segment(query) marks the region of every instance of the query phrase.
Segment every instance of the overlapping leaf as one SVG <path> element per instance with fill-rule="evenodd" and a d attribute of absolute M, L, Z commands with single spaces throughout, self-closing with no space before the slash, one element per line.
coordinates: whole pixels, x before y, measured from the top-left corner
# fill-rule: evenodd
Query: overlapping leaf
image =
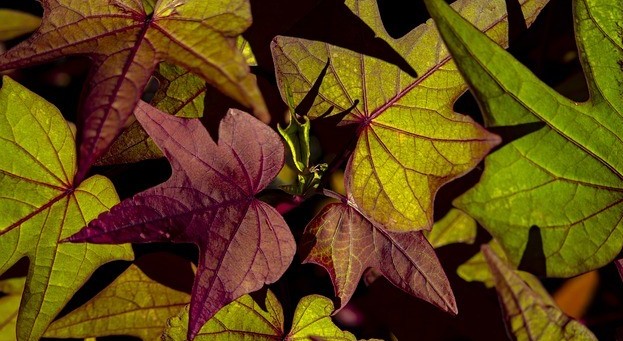
<path fill-rule="evenodd" d="M 74 294 L 100 265 L 116 259 L 132 260 L 133 254 L 129 245 L 112 246 L 59 244 L 59 240 L 71 236 L 99 214 L 117 203 L 119 199 L 111 182 L 102 176 L 93 176 L 75 188 L 72 180 L 76 171 L 76 158 L 74 137 L 67 123 L 56 108 L 10 79 L 5 77 L 0 92 L 0 149 L 4 152 L 0 162 L 0 275 L 23 257 L 29 257 L 30 265 L 17 323 L 17 340 L 39 339 L 49 324 Z"/>
<path fill-rule="evenodd" d="M 524 254 L 539 255 L 548 276 L 571 276 L 608 264 L 623 248 L 623 160 L 620 156 L 623 152 L 623 88 L 621 24 L 623 20 L 623 3 L 616 1 L 577 0 L 573 3 L 578 47 L 590 89 L 590 101 L 583 103 L 576 103 L 560 95 L 538 79 L 514 58 L 485 37 L 440 1 L 427 1 L 440 29 L 479 101 L 491 126 L 509 126 L 541 121 L 545 127 L 509 144 L 487 159 L 485 172 L 479 184 L 454 203 L 479 220 L 502 245 L 512 263 L 518 264 Z M 532 228 L 538 233 L 529 233 Z"/>
<path fill-rule="evenodd" d="M 41 18 L 28 13 L 7 9 L 0 9 L 0 31 L 0 41 L 5 41 L 16 38 L 33 31 L 38 28 L 41 22 Z"/>
<path fill-rule="evenodd" d="M 214 141 L 198 119 L 183 119 L 163 113 L 152 107 L 140 104 L 135 113 L 138 120 L 167 157 L 173 169 L 173 174 L 167 182 L 138 194 L 116 206 L 73 237 L 72 241 L 86 241 L 95 243 L 154 242 L 195 243 L 200 249 L 200 258 L 192 294 L 189 339 L 195 336 L 201 326 L 223 306 L 246 293 L 259 289 L 263 284 L 275 282 L 290 264 L 295 252 L 294 239 L 286 223 L 276 210 L 253 197 L 276 176 L 284 162 L 284 147 L 277 134 L 267 126 L 246 113 L 231 109 L 221 122 L 218 134 L 218 142 Z"/>
<path fill-rule="evenodd" d="M 451 209 L 444 217 L 435 223 L 431 231 L 424 231 L 425 236 L 429 242 L 435 249 L 446 245 L 457 243 L 463 243 L 472 244 L 475 240 L 477 233 L 477 224 L 474 219 L 462 211 L 457 209 Z"/>
<path fill-rule="evenodd" d="M 448 280 L 432 248 L 421 231 L 398 232 L 389 231 L 374 223 L 358 211 L 355 207 L 342 203 L 334 203 L 325 206 L 306 228 L 303 238 L 303 242 L 309 250 L 305 262 L 318 264 L 327 270 L 334 285 L 335 291 L 342 307 L 347 303 L 354 292 L 364 271 L 370 267 L 378 269 L 391 283 L 410 294 L 430 302 L 444 310 L 457 314 L 456 303 Z"/>
<path fill-rule="evenodd" d="M 218 89 L 247 106 L 253 108 L 257 115 L 266 119 L 267 112 L 260 93 L 243 56 L 237 48 L 235 40 L 251 23 L 250 8 L 247 0 L 220 0 L 207 2 L 202 0 L 161 0 L 146 6 L 150 2 L 135 0 L 106 0 L 84 1 L 62 0 L 42 0 L 44 11 L 43 23 L 37 32 L 28 40 L 0 56 L 0 71 L 48 61 L 70 54 L 88 55 L 93 63 L 93 69 L 85 90 L 86 97 L 81 108 L 80 152 L 78 180 L 82 179 L 89 167 L 108 147 L 120 132 L 137 103 L 156 65 L 161 61 L 167 61 L 182 66 L 204 78 Z"/>
<path fill-rule="evenodd" d="M 295 310 L 291 329 L 287 334 L 284 328 L 284 317 L 281 305 L 273 293 L 269 289 L 264 303 L 267 310 L 262 309 L 248 294 L 224 307 L 209 321 L 202 327 L 196 339 L 198 341 L 221 340 L 281 340 L 292 341 L 296 340 L 355 341 L 355 337 L 349 332 L 340 330 L 332 321 L 330 316 L 334 309 L 332 301 L 320 295 L 312 295 L 302 298 Z M 169 319 L 162 339 L 168 341 L 185 341 L 188 322 L 188 309 L 184 309 L 178 316 Z"/>
<path fill-rule="evenodd" d="M 597 340 L 595 336 L 583 325 L 562 313 L 537 278 L 527 273 L 521 276 L 500 259 L 488 247 L 484 246 L 482 251 L 491 271 L 504 312 L 507 329 L 515 340 Z"/>
<path fill-rule="evenodd" d="M 62 338 L 82 338 L 119 335 L 126 335 L 135 336 L 147 341 L 158 340 L 167 319 L 188 304 L 191 295 L 180 291 L 172 289 L 151 279 L 137 265 L 131 265 L 125 272 L 87 303 L 51 324 L 45 333 L 45 337 Z"/>
<path fill-rule="evenodd" d="M 378 59 L 324 43 L 278 36 L 273 45 L 273 54 L 282 95 L 285 98 L 285 82 L 291 90 L 297 103 L 306 95 L 329 61 L 329 65 L 309 114 L 312 118 L 322 115 L 332 106 L 335 112 L 343 111 L 358 103 L 342 123 L 357 123 L 360 127 L 357 144 L 349 165 L 348 186 L 357 205 L 375 221 L 389 229 L 402 231 L 428 229 L 432 227 L 432 209 L 434 196 L 439 187 L 473 168 L 499 140 L 467 117 L 454 112 L 452 108 L 455 101 L 467 88 L 445 49 L 432 23 L 421 25 L 402 38 L 394 40 L 385 32 L 375 0 L 348 0 L 347 5 L 412 65 L 420 77 L 413 78 L 396 66 Z M 507 18 L 504 1 L 474 1 L 460 0 L 454 5 L 501 45 L 507 43 Z M 528 23 L 532 22 L 547 0 L 520 0 Z"/>
<path fill-rule="evenodd" d="M 167 63 L 161 63 L 158 67 L 155 74 L 159 85 L 151 104 L 164 112 L 180 117 L 195 118 L 202 117 L 205 110 L 206 92 L 208 88 L 205 81 L 200 77 L 180 67 Z M 162 153 L 149 137 L 139 123 L 134 120 L 113 143 L 107 153 L 98 160 L 98 164 L 107 165 L 136 162 L 149 159 L 163 157 Z M 242 52 L 246 61 L 249 65 L 255 65 L 256 61 L 248 43 L 240 36 L 237 40 L 238 49 Z"/>

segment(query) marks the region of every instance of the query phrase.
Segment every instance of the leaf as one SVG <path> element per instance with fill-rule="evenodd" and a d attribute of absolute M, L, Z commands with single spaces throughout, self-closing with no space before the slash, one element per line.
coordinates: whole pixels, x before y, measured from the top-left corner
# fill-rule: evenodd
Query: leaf
<path fill-rule="evenodd" d="M 145 104 L 139 104 L 134 115 L 167 157 L 173 169 L 173 174 L 168 181 L 124 201 L 109 212 L 102 215 L 83 230 L 69 239 L 74 242 L 85 241 L 94 243 L 153 242 L 193 243 L 199 247 L 200 253 L 198 268 L 192 294 L 189 339 L 193 338 L 204 323 L 226 304 L 245 294 L 260 289 L 264 283 L 274 283 L 284 272 L 294 256 L 295 242 L 286 223 L 276 210 L 253 196 L 267 186 L 284 164 L 284 147 L 277 134 L 261 122 L 245 113 L 234 109 L 230 110 L 220 123 L 218 143 L 214 142 L 199 120 L 179 118 L 161 112 Z"/>
<path fill-rule="evenodd" d="M 334 285 L 336 295 L 340 298 L 341 308 L 348 302 L 355 290 L 364 271 L 368 268 L 377 268 L 392 284 L 410 294 L 427 301 L 446 311 L 457 313 L 456 303 L 449 283 L 432 247 L 420 231 L 401 232 L 389 231 L 369 220 L 354 207 L 343 203 L 333 203 L 324 207 L 320 213 L 306 227 L 302 240 L 307 253 L 304 263 L 313 263 L 321 266 L 327 270 Z"/>
<path fill-rule="evenodd" d="M 542 121 L 542 128 L 503 147 L 486 160 L 485 171 L 478 185 L 456 200 L 454 204 L 475 218 L 500 242 L 513 264 L 519 264 L 523 255 L 541 255 L 547 276 L 568 277 L 601 267 L 614 259 L 623 246 L 623 230 L 621 222 L 623 214 L 623 160 L 619 156 L 623 151 L 623 98 L 621 94 L 623 87 L 621 25 L 623 21 L 623 3 L 615 1 L 576 0 L 573 5 L 580 58 L 588 80 L 590 100 L 584 103 L 576 103 L 562 96 L 546 85 L 510 55 L 486 38 L 440 1 L 427 1 L 428 6 L 486 115 L 489 126 L 511 126 Z"/>
<path fill-rule="evenodd" d="M 563 314 L 554 303 L 536 277 L 525 273 L 523 274 L 532 279 L 527 282 L 514 271 L 502 260 L 497 257 L 487 246 L 483 246 L 482 251 L 493 275 L 497 292 L 503 307 L 507 329 L 514 339 L 519 340 L 598 340 L 585 326 Z"/>
<path fill-rule="evenodd" d="M 393 231 L 430 230 L 433 224 L 433 202 L 435 194 L 441 186 L 471 170 L 499 141 L 498 137 L 486 131 L 471 119 L 453 111 L 453 104 L 467 88 L 445 49 L 431 22 L 421 25 L 400 39 L 392 39 L 385 30 L 375 0 L 348 0 L 347 5 L 385 41 L 410 63 L 420 76 L 414 79 L 397 66 L 378 59 L 324 43 L 295 38 L 279 37 L 273 42 L 273 56 L 282 97 L 286 98 L 285 88 L 291 88 L 295 102 L 300 103 L 307 94 L 329 61 L 329 65 L 309 114 L 313 118 L 321 117 L 330 107 L 335 112 L 342 112 L 354 105 L 354 109 L 343 119 L 342 124 L 353 123 L 359 126 L 356 146 L 348 165 L 349 172 L 347 185 L 357 206 L 374 221 Z M 501 44 L 507 45 L 505 1 L 474 1 L 462 0 L 454 5 Z M 528 23 L 532 22 L 547 0 L 523 0 L 522 4 Z"/>
<path fill-rule="evenodd" d="M 599 275 L 597 271 L 592 271 L 567 280 L 553 293 L 553 298 L 559 308 L 567 315 L 575 319 L 582 319 L 592 303 L 599 285 Z"/>
<path fill-rule="evenodd" d="M 476 238 L 477 232 L 477 225 L 475 220 L 461 210 L 455 209 L 451 209 L 442 219 L 435 223 L 431 231 L 425 231 L 424 234 L 428 241 L 435 249 L 449 244 L 460 243 L 473 244 Z"/>
<path fill-rule="evenodd" d="M 0 281 L 0 292 L 6 295 L 0 297 L 0 339 L 9 341 L 10 340 L 16 340 L 16 329 L 17 319 L 21 298 L 25 283 L 25 277 L 20 278 L 13 278 Z"/>
<path fill-rule="evenodd" d="M 168 317 L 176 313 L 190 301 L 190 295 L 180 291 L 172 289 L 155 281 L 147 276 L 140 268 L 133 264 L 116 279 L 87 303 L 51 324 L 45 333 L 45 337 L 62 338 L 82 338 L 119 335 L 128 335 L 137 337 L 143 340 L 158 340 Z"/>
<path fill-rule="evenodd" d="M 30 264 L 24 293 L 17 322 L 17 340 L 39 339 L 49 324 L 74 294 L 100 265 L 117 259 L 132 260 L 133 254 L 130 245 L 108 246 L 59 244 L 59 240 L 70 236 L 78 231 L 100 213 L 108 209 L 119 201 L 112 183 L 106 178 L 96 175 L 75 187 L 72 180 L 76 171 L 76 162 L 74 137 L 67 123 L 56 108 L 9 78 L 4 77 L 0 97 L 0 150 L 4 151 L 0 162 L 0 240 L 0 274 L 6 272 L 11 266 L 24 257 L 28 257 Z"/>
<path fill-rule="evenodd" d="M 457 274 L 464 280 L 468 282 L 481 282 L 488 288 L 492 288 L 495 284 L 484 255 L 482 252 L 479 252 L 457 268 Z M 507 260 L 507 257 L 499 243 L 495 239 L 487 244 L 487 248 L 496 254 L 497 257 L 505 261 Z"/>
<path fill-rule="evenodd" d="M 0 9 L 0 22 L 2 23 L 0 26 L 0 41 L 5 41 L 20 37 L 37 29 L 41 22 L 41 18 L 24 12 L 7 9 Z"/>
<path fill-rule="evenodd" d="M 205 109 L 206 93 L 208 88 L 204 79 L 181 67 L 166 63 L 160 63 L 155 74 L 159 85 L 151 104 L 162 111 L 179 117 L 196 118 L 203 117 Z M 97 165 L 108 165 L 130 163 L 164 157 L 161 151 L 153 142 L 138 122 L 134 120 L 113 143 L 107 153 L 98 160 Z M 250 65 L 256 64 L 253 54 L 248 44 L 242 37 L 238 37 L 238 47 L 244 56 L 246 61 Z"/>
<path fill-rule="evenodd" d="M 224 340 L 283 340 L 287 341 L 302 340 L 324 340 L 328 341 L 355 340 L 354 336 L 350 333 L 339 329 L 332 321 L 330 316 L 333 311 L 333 303 L 328 299 L 319 295 L 312 295 L 302 298 L 295 310 L 291 329 L 288 334 L 284 329 L 284 321 L 283 310 L 278 300 L 272 292 L 268 290 L 265 301 L 266 310 L 262 309 L 248 294 L 224 307 L 210 320 L 203 326 L 195 341 Z M 181 341 L 185 340 L 188 321 L 188 308 L 186 307 L 179 315 L 169 319 L 162 338 L 166 341 Z"/>
<path fill-rule="evenodd" d="M 235 40 L 251 23 L 249 0 L 222 0 L 206 2 L 202 0 L 161 0 L 156 3 L 152 13 L 138 0 L 81 1 L 65 0 L 42 0 L 44 11 L 43 23 L 31 38 L 0 56 L 0 71 L 49 61 L 68 55 L 88 55 L 92 60 L 93 68 L 84 92 L 86 96 L 81 107 L 79 168 L 77 180 L 81 180 L 92 163 L 107 150 L 114 139 L 121 131 L 135 107 L 157 64 L 162 61 L 167 61 L 181 66 L 199 75 L 222 92 L 254 110 L 255 114 L 266 119 L 268 114 L 254 77 L 250 73 L 244 57 L 236 47 Z"/>

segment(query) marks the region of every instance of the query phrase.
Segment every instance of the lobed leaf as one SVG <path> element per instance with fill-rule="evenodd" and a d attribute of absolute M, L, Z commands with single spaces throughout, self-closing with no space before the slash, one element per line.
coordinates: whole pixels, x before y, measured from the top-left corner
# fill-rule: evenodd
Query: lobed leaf
<path fill-rule="evenodd" d="M 431 303 L 446 311 L 457 314 L 457 306 L 448 280 L 435 254 L 434 250 L 420 231 L 401 232 L 389 231 L 374 223 L 351 205 L 340 203 L 333 203 L 326 206 L 306 227 L 302 240 L 308 253 L 303 263 L 315 263 L 326 269 L 329 274 L 342 307 L 348 302 L 355 290 L 364 271 L 368 268 L 375 268 L 394 285 L 408 293 Z"/>
<path fill-rule="evenodd" d="M 507 329 L 514 340 L 598 340 L 585 326 L 563 314 L 540 283 L 537 278 L 527 273 L 521 276 L 500 259 L 487 246 L 483 246 L 482 251 L 491 271 L 504 312 Z"/>
<path fill-rule="evenodd" d="M 453 104 L 467 88 L 431 22 L 423 24 L 400 39 L 392 39 L 385 30 L 375 0 L 348 0 L 347 5 L 383 39 L 411 64 L 420 76 L 414 79 L 397 66 L 378 59 L 324 43 L 295 38 L 277 37 L 273 43 L 273 56 L 282 97 L 286 98 L 286 89 L 291 89 L 296 103 L 300 103 L 312 87 L 315 79 L 324 74 L 318 94 L 308 114 L 314 119 L 321 116 L 332 107 L 335 112 L 342 112 L 354 107 L 341 123 L 359 124 L 357 143 L 348 165 L 347 186 L 359 208 L 374 221 L 391 230 L 400 231 L 430 229 L 434 223 L 432 217 L 434 195 L 441 186 L 471 170 L 499 141 L 498 137 L 486 131 L 471 119 L 453 111 Z M 500 44 L 507 45 L 507 18 L 504 1 L 474 1 L 460 0 L 453 5 Z M 520 2 L 528 23 L 532 22 L 547 0 L 525 0 Z"/>
<path fill-rule="evenodd" d="M 616 1 L 577 0 L 573 2 L 578 48 L 589 86 L 590 100 L 584 103 L 576 103 L 560 95 L 541 81 L 526 68 L 440 1 L 426 0 L 427 4 L 456 60 L 484 111 L 489 126 L 512 126 L 533 122 L 543 122 L 542 128 L 507 145 L 487 158 L 480 183 L 455 201 L 456 205 L 477 219 L 501 244 L 512 263 L 517 264 L 526 257 L 535 258 L 532 267 L 544 269 L 547 276 L 568 277 L 601 267 L 613 260 L 623 247 L 623 230 L 621 222 L 623 215 L 623 161 L 619 156 L 623 151 L 623 101 L 621 93 L 623 87 L 621 25 L 623 21 L 623 3 Z"/>
<path fill-rule="evenodd" d="M 155 242 L 192 243 L 199 247 L 200 255 L 190 308 L 190 325 L 188 336 L 191 340 L 198 332 L 201 326 L 226 304 L 245 294 L 259 289 L 264 284 L 275 282 L 284 273 L 294 256 L 295 242 L 287 225 L 277 211 L 253 196 L 268 185 L 284 164 L 284 147 L 277 134 L 261 122 L 245 113 L 234 109 L 230 110 L 220 123 L 218 142 L 214 141 L 198 119 L 185 119 L 165 114 L 146 104 L 139 104 L 135 115 L 143 127 L 167 157 L 173 169 L 172 177 L 163 184 L 140 193 L 116 206 L 68 240 L 75 242 L 84 241 L 94 243 Z"/>
<path fill-rule="evenodd" d="M 42 25 L 29 39 L 0 56 L 0 71 L 49 61 L 68 55 L 87 55 L 92 59 L 93 68 L 84 92 L 86 96 L 81 107 L 79 168 L 77 182 L 81 181 L 91 164 L 105 152 L 122 129 L 137 104 L 150 77 L 159 62 L 166 61 L 182 66 L 199 75 L 222 92 L 254 110 L 255 114 L 265 119 L 268 114 L 259 90 L 241 52 L 237 49 L 235 40 L 251 23 L 249 0 L 219 0 L 207 2 L 200 0 L 163 0 L 156 3 L 133 0 L 98 0 L 89 2 L 68 0 L 42 0 L 44 15 Z"/>
<path fill-rule="evenodd" d="M 158 340 L 166 319 L 189 303 L 190 295 L 180 291 L 172 289 L 149 278 L 140 268 L 133 264 L 116 279 L 88 302 L 65 316 L 53 322 L 48 328 L 45 334 L 46 337 L 60 338 L 82 338 L 121 335 L 128 335 L 137 337 L 143 340 Z"/>
<path fill-rule="evenodd" d="M 288 341 L 301 340 L 324 340 L 328 341 L 355 340 L 354 336 L 350 333 L 339 329 L 332 321 L 330 316 L 333 311 L 333 303 L 327 298 L 317 295 L 312 295 L 302 298 L 295 310 L 291 330 L 287 334 L 284 328 L 284 319 L 282 307 L 275 295 L 269 289 L 264 303 L 266 310 L 262 309 L 249 295 L 245 295 L 224 307 L 210 320 L 202 327 L 196 339 L 198 341 L 221 340 L 284 340 Z M 185 340 L 188 321 L 188 308 L 186 307 L 179 315 L 169 319 L 162 338 L 166 341 L 181 341 Z"/>
<path fill-rule="evenodd" d="M 119 201 L 112 183 L 102 176 L 92 176 L 75 188 L 72 181 L 76 171 L 76 161 L 74 137 L 67 123 L 56 108 L 9 78 L 5 77 L 0 92 L 0 148 L 4 154 L 0 161 L 0 275 L 25 256 L 29 258 L 30 263 L 24 291 L 17 321 L 17 340 L 39 339 L 50 323 L 74 294 L 100 265 L 117 259 L 132 260 L 133 253 L 129 245 L 108 246 L 60 244 L 59 240 L 69 237 L 102 212 L 108 209 Z"/>

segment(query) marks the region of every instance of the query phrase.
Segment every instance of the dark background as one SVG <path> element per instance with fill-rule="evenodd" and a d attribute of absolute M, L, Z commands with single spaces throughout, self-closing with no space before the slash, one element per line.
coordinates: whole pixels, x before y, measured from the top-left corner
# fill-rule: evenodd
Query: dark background
<path fill-rule="evenodd" d="M 390 340 L 390 332 L 399 340 L 503 340 L 507 337 L 495 291 L 479 283 L 468 283 L 456 276 L 456 268 L 479 250 L 479 245 L 491 239 L 481 227 L 476 245 L 451 245 L 438 249 L 438 254 L 449 278 L 458 303 L 459 316 L 453 317 L 440 311 L 431 305 L 405 294 L 382 278 L 367 286 L 362 282 L 348 305 L 336 318 L 337 323 L 362 338 L 379 338 Z M 260 66 L 254 68 L 272 112 L 283 112 L 284 108 L 277 93 L 269 47 L 270 40 L 277 34 L 290 35 L 325 41 L 339 45 L 352 45 L 352 34 L 366 33 L 365 28 L 339 1 L 323 0 L 251 0 L 254 24 L 245 35 L 253 48 Z M 545 82 L 570 98 L 579 101 L 587 100 L 588 95 L 574 39 L 571 0 L 551 0 L 531 28 L 525 29 L 520 22 L 511 24 L 511 52 Z M 54 63 L 21 70 L 10 75 L 57 106 L 69 120 L 75 121 L 81 88 L 89 69 L 89 59 L 71 56 Z M 582 321 L 602 340 L 613 340 L 623 333 L 622 285 L 616 268 L 611 264 L 599 270 L 599 286 Z M 151 244 L 134 246 L 143 269 L 151 276 L 175 288 L 190 291 L 193 276 L 188 267 L 179 267 L 180 260 L 171 253 L 196 262 L 197 252 L 192 246 L 180 245 Z M 294 307 L 301 297 L 313 293 L 334 297 L 329 278 L 323 270 L 313 265 L 300 265 L 299 258 L 295 260 L 283 279 L 271 286 L 282 302 L 287 319 L 291 318 Z M 151 160 L 132 165 L 94 168 L 93 172 L 104 174 L 113 180 L 120 195 L 124 198 L 166 180 L 171 172 L 166 160 Z M 378 0 L 385 27 L 392 37 L 398 38 L 429 18 L 424 7 L 419 1 L 400 1 Z M 114 262 L 99 269 L 63 312 L 65 314 L 86 301 L 109 283 L 127 267 L 128 263 Z M 449 210 L 451 201 L 478 181 L 482 168 L 481 164 L 473 172 L 445 186 L 437 196 L 435 217 L 440 218 Z M 316 121 L 314 131 L 320 138 L 325 158 L 341 155 L 352 133 L 347 129 L 339 133 L 329 126 L 332 138 L 326 138 L 326 125 Z M 322 201 L 321 197 L 315 197 L 288 213 L 286 218 L 298 238 Z M 478 107 L 470 93 L 466 93 L 456 104 L 455 109 L 482 122 Z M 11 1 L 3 0 L 0 7 L 19 9 L 41 15 L 40 5 L 33 0 Z M 379 54 L 402 65 L 400 60 L 377 44 L 362 46 L 353 45 L 352 49 L 362 49 L 371 54 Z M 23 261 L 2 277 L 25 275 L 28 261 Z M 555 292 L 565 281 L 560 279 L 543 279 L 544 284 L 550 292 Z M 506 140 L 523 132 L 498 131 Z M 132 340 L 128 336 L 97 339 Z M 22 38 L 7 43 L 8 47 L 16 45 Z M 283 117 L 275 117 L 273 124 L 283 121 Z"/>

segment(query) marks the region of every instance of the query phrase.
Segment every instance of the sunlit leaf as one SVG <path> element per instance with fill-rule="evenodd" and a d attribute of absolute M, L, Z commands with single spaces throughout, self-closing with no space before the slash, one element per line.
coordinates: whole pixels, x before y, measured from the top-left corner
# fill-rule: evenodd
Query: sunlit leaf
<path fill-rule="evenodd" d="M 490 288 L 495 285 L 494 280 L 489 269 L 486 261 L 482 252 L 479 252 L 466 262 L 460 265 L 457 270 L 457 274 L 466 281 L 470 282 L 474 281 L 484 283 L 486 287 Z M 496 240 L 492 240 L 487 247 L 501 259 L 506 261 L 507 259 L 505 254 L 500 245 Z"/>
<path fill-rule="evenodd" d="M 308 114 L 316 119 L 332 107 L 335 114 L 356 106 L 341 122 L 359 124 L 356 147 L 348 165 L 347 186 L 358 206 L 373 220 L 391 230 L 402 231 L 429 229 L 433 226 L 433 197 L 441 186 L 469 171 L 499 142 L 499 137 L 489 133 L 469 118 L 453 111 L 454 103 L 467 87 L 444 47 L 432 23 L 422 24 L 400 39 L 392 39 L 385 30 L 375 0 L 350 0 L 345 3 L 385 41 L 412 65 L 420 77 L 414 78 L 395 65 L 382 60 L 329 44 L 296 38 L 278 37 L 273 44 L 273 56 L 282 97 L 286 99 L 286 89 L 291 89 L 295 102 L 299 104 L 329 63 L 318 94 Z M 507 18 L 505 1 L 464 0 L 454 3 L 457 8 L 501 44 L 507 45 Z M 547 0 L 525 0 L 521 2 L 528 23 L 532 22 Z M 354 35 L 351 39 L 363 39 Z"/>
<path fill-rule="evenodd" d="M 166 320 L 190 302 L 190 295 L 180 291 L 172 289 L 151 279 L 136 265 L 131 265 L 126 271 L 88 302 L 50 325 L 45 333 L 45 337 L 64 338 L 81 338 L 120 335 L 126 335 L 135 336 L 147 341 L 157 340 L 161 334 Z"/>
<path fill-rule="evenodd" d="M 284 328 L 284 317 L 281 305 L 273 293 L 269 289 L 264 303 L 266 310 L 262 309 L 248 294 L 224 307 L 210 320 L 203 326 L 195 339 L 196 341 L 225 340 L 243 340 L 256 341 L 267 340 L 312 341 L 316 340 L 331 341 L 348 341 L 357 340 L 351 333 L 340 330 L 332 321 L 330 316 L 333 311 L 333 303 L 327 298 L 317 295 L 305 296 L 299 303 L 295 310 L 291 330 L 287 334 Z M 169 319 L 162 339 L 166 341 L 186 341 L 186 332 L 188 321 L 188 307 L 178 315 Z"/>
<path fill-rule="evenodd" d="M 479 184 L 454 202 L 477 220 L 501 243 L 512 264 L 519 264 L 525 255 L 543 263 L 545 275 L 568 277 L 598 268 L 612 261 L 623 247 L 623 160 L 620 156 L 623 152 L 623 88 L 621 24 L 623 20 L 623 1 L 577 0 L 573 2 L 577 42 L 591 97 L 586 103 L 577 103 L 562 96 L 545 84 L 509 54 L 485 37 L 441 1 L 426 1 L 483 110 L 489 126 L 510 126 L 538 122 L 542 123 L 542 128 L 507 145 L 486 159 L 484 173 Z"/>
<path fill-rule="evenodd" d="M 86 1 L 60 0 L 42 0 L 44 15 L 41 27 L 27 40 L 0 56 L 0 71 L 51 61 L 67 55 L 88 55 L 94 65 L 84 92 L 85 96 L 81 109 L 79 166 L 77 181 L 83 179 L 91 164 L 106 151 L 116 136 L 120 133 L 139 100 L 157 64 L 162 61 L 167 61 L 181 66 L 201 76 L 216 88 L 254 110 L 257 116 L 267 120 L 268 113 L 259 90 L 242 53 L 237 49 L 235 40 L 251 23 L 251 15 L 248 0 L 163 0 L 153 3 L 134 0 Z"/>
<path fill-rule="evenodd" d="M 287 225 L 276 209 L 253 197 L 271 182 L 284 164 L 284 147 L 278 135 L 269 127 L 246 113 L 232 109 L 221 121 L 216 143 L 198 119 L 185 119 L 165 114 L 146 104 L 140 104 L 134 115 L 167 157 L 173 169 L 172 177 L 164 183 L 140 193 L 116 206 L 70 239 L 75 242 L 84 241 L 95 243 L 152 242 L 193 243 L 199 247 L 199 263 L 192 293 L 189 338 L 193 338 L 203 324 L 223 306 L 245 294 L 259 289 L 265 284 L 275 282 L 284 273 L 294 256 L 295 242 Z"/>
<path fill-rule="evenodd" d="M 496 289 L 503 307 L 507 329 L 515 340 L 597 340 L 593 334 L 585 326 L 563 314 L 540 283 L 536 277 L 526 273 L 521 276 L 486 246 L 481 249 L 489 266 L 495 282 Z"/>
<path fill-rule="evenodd" d="M 67 123 L 56 108 L 9 78 L 5 77 L 0 92 L 0 150 L 4 151 L 0 163 L 0 275 L 25 256 L 31 260 L 17 323 L 18 340 L 38 339 L 49 324 L 74 294 L 100 265 L 116 259 L 130 260 L 134 256 L 129 245 L 112 246 L 59 244 L 59 240 L 70 236 L 78 231 L 100 213 L 107 210 L 119 201 L 112 183 L 102 176 L 92 176 L 75 188 L 72 180 L 76 171 L 76 158 L 74 137 Z"/>

